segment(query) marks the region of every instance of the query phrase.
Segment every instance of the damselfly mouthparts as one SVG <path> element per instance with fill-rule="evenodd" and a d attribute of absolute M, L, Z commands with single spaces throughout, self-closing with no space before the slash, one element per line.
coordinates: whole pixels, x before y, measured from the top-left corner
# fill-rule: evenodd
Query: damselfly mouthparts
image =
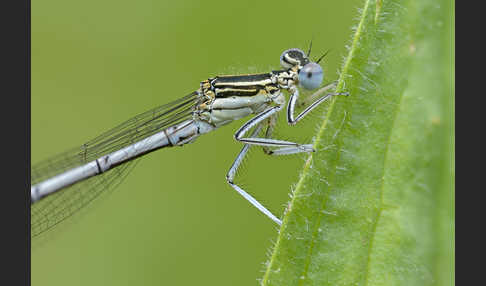
<path fill-rule="evenodd" d="M 286 103 L 286 99 L 282 91 L 286 90 L 291 94 L 287 107 L 287 122 L 293 126 L 320 104 L 334 95 L 348 95 L 348 93 L 325 93 L 336 86 L 335 82 L 322 87 L 301 102 L 304 106 L 309 105 L 297 116 L 294 111 L 299 97 L 299 87 L 310 90 L 316 89 L 321 85 L 324 75 L 319 62 L 326 54 L 313 63 L 309 58 L 310 48 L 307 54 L 296 48 L 284 51 L 280 57 L 280 62 L 283 69 L 261 74 L 219 76 L 202 81 L 197 90 L 178 100 L 143 113 L 121 124 L 79 147 L 33 166 L 31 184 L 31 236 L 37 236 L 65 219 L 87 204 L 108 188 L 118 184 L 130 168 L 134 159 L 161 148 L 182 145 L 192 142 L 201 135 L 214 130 L 233 121 L 253 114 L 256 115 L 237 130 L 233 138 L 245 144 L 226 176 L 228 184 L 253 205 L 276 223 L 281 225 L 281 220 L 250 195 L 234 183 L 234 178 L 241 163 L 251 145 L 262 146 L 267 155 L 283 155 L 314 151 L 312 144 L 301 144 L 272 138 L 277 113 L 283 109 Z M 265 125 L 267 129 L 264 137 L 257 137 Z"/>

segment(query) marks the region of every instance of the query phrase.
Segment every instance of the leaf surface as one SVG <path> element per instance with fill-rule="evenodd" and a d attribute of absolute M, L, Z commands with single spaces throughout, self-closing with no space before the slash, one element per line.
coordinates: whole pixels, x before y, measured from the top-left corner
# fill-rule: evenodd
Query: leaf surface
<path fill-rule="evenodd" d="M 434 0 L 375 1 L 367 0 L 364 5 L 342 68 L 337 91 L 349 91 L 351 96 L 333 98 L 316 136 L 315 145 L 316 151 L 306 161 L 283 220 L 279 235 L 262 280 L 262 285 L 452 285 L 454 279 L 454 69 L 454 2 Z"/>

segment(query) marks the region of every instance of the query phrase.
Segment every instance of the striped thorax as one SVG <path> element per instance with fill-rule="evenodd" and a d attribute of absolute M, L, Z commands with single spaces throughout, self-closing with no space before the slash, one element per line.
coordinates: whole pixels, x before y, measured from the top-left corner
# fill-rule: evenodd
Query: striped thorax
<path fill-rule="evenodd" d="M 299 77 L 302 77 L 301 73 L 309 64 L 313 64 L 321 68 L 318 64 L 310 62 L 306 54 L 302 51 L 298 49 L 289 49 L 284 52 L 280 59 L 281 65 L 286 69 L 274 71 L 268 73 L 239 75 L 218 76 L 201 82 L 200 87 L 197 92 L 204 101 L 196 107 L 195 118 L 204 121 L 216 127 L 222 126 L 240 118 L 253 114 L 257 114 L 272 105 L 284 105 L 286 101 L 281 91 L 296 88 L 299 83 Z M 315 72 L 312 70 L 303 76 L 307 79 L 312 77 Z M 322 69 L 318 70 L 322 75 Z"/>

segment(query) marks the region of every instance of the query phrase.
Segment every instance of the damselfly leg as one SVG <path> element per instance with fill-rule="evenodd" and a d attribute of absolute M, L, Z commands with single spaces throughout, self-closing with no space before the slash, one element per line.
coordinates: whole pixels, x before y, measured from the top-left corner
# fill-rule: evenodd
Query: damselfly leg
<path fill-rule="evenodd" d="M 252 196 L 245 191 L 233 182 L 234 178 L 239 167 L 251 146 L 251 145 L 246 143 L 236 158 L 226 176 L 227 181 L 231 187 L 235 190 L 254 206 L 268 217 L 279 225 L 281 225 L 281 220 L 279 219 Z M 252 137 L 257 135 L 262 129 L 262 125 L 260 123 L 255 129 L 250 136 Z"/>
<path fill-rule="evenodd" d="M 294 117 L 295 109 L 299 95 L 299 91 L 295 86 L 289 90 L 292 94 L 290 98 L 287 110 L 287 120 L 289 124 L 294 125 L 304 117 L 311 111 L 321 104 L 321 103 L 325 101 L 333 96 L 340 95 L 348 96 L 350 94 L 347 92 L 333 93 L 329 93 L 319 98 L 313 102 L 307 107 L 296 117 Z M 335 82 L 327 85 L 323 87 L 310 96 L 311 99 L 315 98 L 325 92 L 325 91 L 335 87 Z"/>
<path fill-rule="evenodd" d="M 244 134 L 250 130 L 251 128 L 274 115 L 282 109 L 282 106 L 275 106 L 265 110 L 241 126 L 234 136 L 235 139 L 241 142 L 248 144 L 263 146 L 278 147 L 296 147 L 300 149 L 304 152 L 314 151 L 311 144 L 302 144 L 281 140 L 269 138 L 264 138 L 244 137 Z"/>
<path fill-rule="evenodd" d="M 254 206 L 268 217 L 279 225 L 281 225 L 281 221 L 270 211 L 253 197 L 240 187 L 234 183 L 234 179 L 237 173 L 238 169 L 252 144 L 262 146 L 265 153 L 269 155 L 288 155 L 297 153 L 314 151 L 311 144 L 302 144 L 286 141 L 273 139 L 271 138 L 276 122 L 276 115 L 282 108 L 281 104 L 265 110 L 241 126 L 234 136 L 236 140 L 243 142 L 245 145 L 237 156 L 229 171 L 226 176 L 228 184 L 234 189 Z M 306 108 L 294 119 L 294 110 L 297 103 L 299 92 L 297 88 L 295 88 L 291 97 L 287 109 L 287 119 L 289 124 L 294 125 L 320 104 L 335 95 L 348 95 L 348 92 L 336 93 L 329 93 L 319 98 L 313 102 Z M 336 87 L 336 83 L 334 82 L 323 87 L 309 97 L 314 99 L 328 90 Z M 265 134 L 265 138 L 260 138 L 256 137 L 262 129 L 265 119 L 268 125 Z M 250 137 L 244 137 L 245 132 L 256 126 L 255 130 L 251 133 Z M 269 147 L 281 147 L 272 151 Z"/>

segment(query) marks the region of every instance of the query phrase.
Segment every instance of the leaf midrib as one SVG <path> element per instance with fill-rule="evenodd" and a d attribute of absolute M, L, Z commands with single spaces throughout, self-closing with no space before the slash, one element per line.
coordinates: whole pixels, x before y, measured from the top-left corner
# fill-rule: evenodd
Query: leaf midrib
<path fill-rule="evenodd" d="M 367 256 L 367 262 L 365 274 L 365 278 L 364 285 L 368 285 L 368 276 L 370 271 L 371 259 L 371 255 L 375 239 L 376 233 L 376 229 L 382 214 L 384 202 L 383 199 L 385 179 L 385 172 L 387 164 L 390 151 L 391 140 L 397 117 L 401 107 L 403 100 L 404 96 L 403 95 L 406 89 L 405 87 L 404 91 L 400 95 L 400 99 L 395 109 L 393 116 L 392 128 L 391 128 L 386 141 L 383 163 L 383 169 L 382 167 L 381 177 L 380 196 L 379 205 L 376 217 L 372 227 L 369 246 Z"/>

